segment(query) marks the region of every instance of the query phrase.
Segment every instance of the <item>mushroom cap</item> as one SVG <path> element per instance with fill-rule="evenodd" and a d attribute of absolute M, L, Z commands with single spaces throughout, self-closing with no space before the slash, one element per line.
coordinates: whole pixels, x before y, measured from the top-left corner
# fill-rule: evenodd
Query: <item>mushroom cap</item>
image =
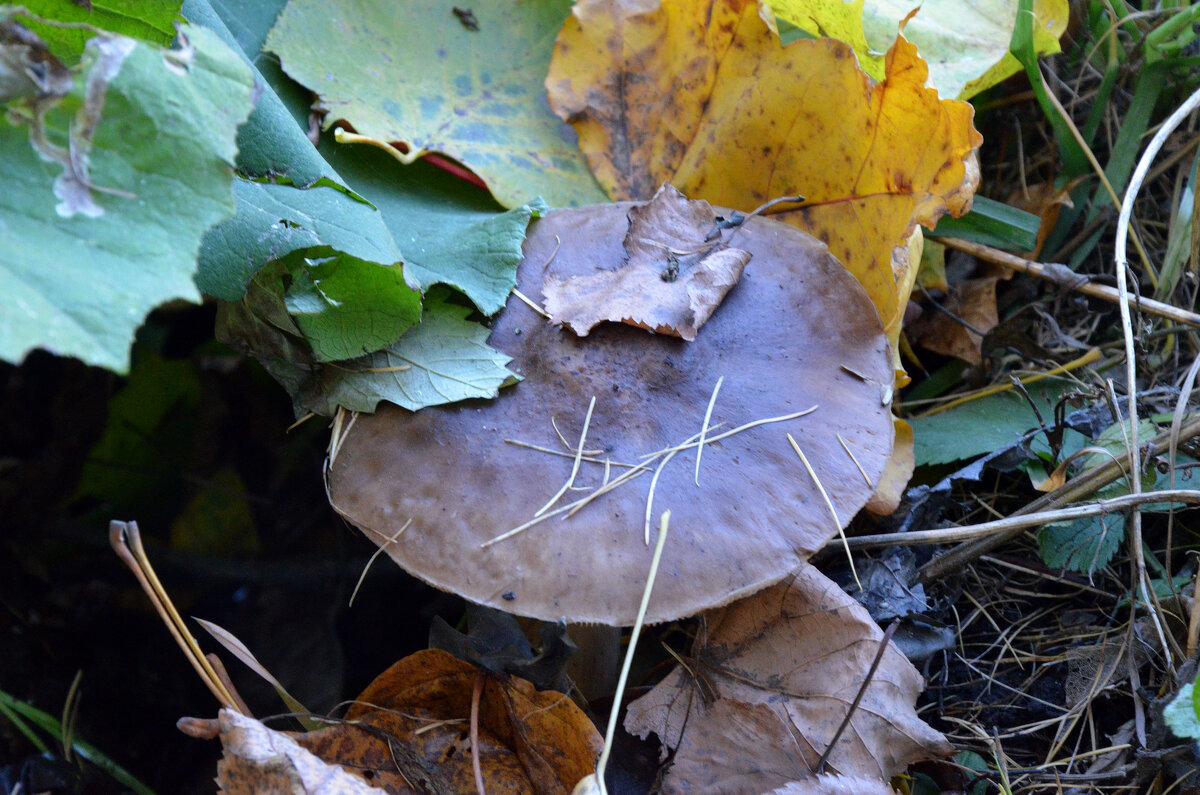
<path fill-rule="evenodd" d="M 502 541 L 486 542 L 530 520 L 569 480 L 589 404 L 595 398 L 577 477 L 549 513 L 586 496 L 607 477 L 614 481 L 642 456 L 694 440 L 662 466 L 654 491 L 652 537 L 662 511 L 671 510 L 669 533 L 646 618 L 651 622 L 670 621 L 731 602 L 784 578 L 840 529 L 786 436 L 793 436 L 831 499 L 839 524 L 845 524 L 871 495 L 894 446 L 890 393 L 894 375 L 888 345 L 877 311 L 859 284 L 816 238 L 763 216 L 747 219 L 731 243 L 753 254 L 744 274 L 691 343 L 618 323 L 602 323 L 584 339 L 548 322 L 514 295 L 495 321 L 489 344 L 514 358 L 510 366 L 525 379 L 493 399 L 408 411 L 388 404 L 372 415 L 360 415 L 342 436 L 328 471 L 333 506 L 415 577 L 479 603 L 538 619 L 625 625 L 634 623 L 654 548 L 644 538 L 647 498 L 662 455 L 635 476 L 566 517 L 560 512 Z M 541 306 L 543 284 L 614 268 L 623 261 L 630 202 L 551 212 L 531 225 L 518 273 L 518 289 Z M 695 483 L 696 440 L 719 377 L 706 439 L 752 422 L 817 408 L 803 417 L 760 425 L 704 446 L 698 487 Z M 509 439 L 553 449 L 558 455 L 511 444 Z"/>

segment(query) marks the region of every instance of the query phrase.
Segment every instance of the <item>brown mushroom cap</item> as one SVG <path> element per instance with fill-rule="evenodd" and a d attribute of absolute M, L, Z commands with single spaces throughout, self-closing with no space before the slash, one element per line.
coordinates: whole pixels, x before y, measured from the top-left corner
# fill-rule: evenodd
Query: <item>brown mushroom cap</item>
<path fill-rule="evenodd" d="M 670 529 L 647 617 L 648 622 L 671 620 L 730 602 L 782 579 L 838 531 L 827 506 L 786 437 L 790 432 L 817 473 L 843 524 L 867 501 L 892 450 L 893 428 L 889 405 L 894 372 L 878 314 L 860 286 L 815 238 L 782 223 L 754 216 L 731 242 L 753 255 L 742 277 L 691 343 L 617 323 L 602 323 L 584 339 L 549 323 L 514 295 L 496 320 L 489 344 L 509 355 L 524 380 L 496 398 L 410 412 L 390 405 L 358 418 L 342 438 L 328 476 L 333 505 L 415 576 L 476 602 L 539 619 L 627 625 L 634 621 L 654 549 L 643 540 L 647 498 L 661 455 L 646 472 L 592 501 L 568 519 L 561 512 L 503 541 L 485 542 L 527 522 L 568 480 L 590 400 L 596 399 L 583 448 L 596 460 L 611 459 L 610 480 L 630 470 L 616 466 L 682 443 L 698 434 L 719 376 L 724 378 L 713 408 L 707 438 L 755 421 L 817 408 L 806 416 L 755 427 L 704 447 L 699 488 L 694 479 L 696 444 L 678 453 L 664 466 L 654 491 L 652 536 L 663 510 L 671 509 Z M 552 212 L 531 226 L 518 274 L 518 289 L 541 306 L 543 284 L 616 267 L 623 261 L 629 202 Z M 604 482 L 605 465 L 583 460 L 573 483 L 554 508 L 579 500 Z M 510 444 L 513 439 L 555 450 L 559 456 Z M 409 519 L 412 525 L 388 543 Z"/>

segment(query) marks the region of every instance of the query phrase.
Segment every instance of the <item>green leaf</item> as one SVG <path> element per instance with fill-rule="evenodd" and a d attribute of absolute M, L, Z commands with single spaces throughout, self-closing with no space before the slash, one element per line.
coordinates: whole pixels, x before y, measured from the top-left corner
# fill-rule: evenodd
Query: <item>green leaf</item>
<path fill-rule="evenodd" d="M 296 188 L 292 186 L 261 183 L 238 179 L 233 186 L 237 204 L 237 215 L 216 225 L 205 234 L 196 281 L 203 293 L 227 300 L 238 300 L 244 295 L 249 279 L 269 261 L 283 258 L 294 251 L 306 251 L 312 256 L 329 256 L 334 252 L 341 252 L 359 259 L 390 266 L 400 261 L 402 256 L 378 211 L 369 204 L 351 198 L 331 187 Z"/>
<path fill-rule="evenodd" d="M 424 288 L 437 284 L 446 284 L 458 289 L 471 299 L 483 314 L 490 316 L 502 309 L 516 283 L 517 267 L 523 258 L 522 245 L 527 227 L 532 217 L 545 211 L 545 206 L 540 200 L 433 239 L 425 247 L 417 246 L 407 270 Z"/>
<path fill-rule="evenodd" d="M 1191 739 L 1200 739 L 1200 708 L 1194 704 L 1194 694 L 1200 690 L 1194 683 L 1188 683 L 1182 687 L 1174 698 L 1163 710 L 1163 717 L 1173 733 L 1180 738 Z"/>
<path fill-rule="evenodd" d="M 170 45 L 175 36 L 175 22 L 179 18 L 180 0 L 91 0 L 90 5 L 68 0 L 28 0 L 21 5 L 31 14 L 59 22 L 80 23 L 112 33 L 131 37 L 162 46 Z M 64 27 L 23 20 L 25 24 L 40 35 L 54 53 L 69 64 L 76 62 L 84 52 L 85 44 L 97 31 L 82 27 Z"/>
<path fill-rule="evenodd" d="M 505 367 L 511 359 L 486 345 L 489 329 L 465 319 L 472 310 L 449 302 L 450 291 L 439 287 L 426 296 L 422 321 L 382 351 L 349 360 L 325 363 L 317 360 L 297 321 L 289 314 L 284 298 L 284 280 L 297 272 L 297 262 L 273 262 L 255 276 L 244 300 L 222 305 L 218 313 L 217 337 L 254 356 L 291 393 L 297 416 L 310 412 L 332 417 L 339 406 L 356 411 L 372 412 L 383 399 L 411 410 L 473 398 L 495 398 L 499 388 L 520 379 Z"/>
<path fill-rule="evenodd" d="M 564 124 L 545 106 L 543 81 L 548 70 L 554 40 L 570 9 L 567 0 L 551 0 L 514 6 L 486 3 L 474 7 L 479 30 L 468 30 L 441 0 L 386 4 L 354 0 L 292 0 L 280 16 L 267 41 L 267 48 L 279 55 L 286 73 L 318 94 L 328 112 L 326 127 L 344 119 L 360 134 L 382 143 L 405 142 L 412 158 L 424 152 L 439 152 L 458 160 L 482 177 L 502 206 L 513 207 L 539 194 L 553 206 L 593 204 L 606 199 Z"/>
<path fill-rule="evenodd" d="M 520 378 L 505 367 L 512 358 L 487 346 L 488 329 L 466 319 L 471 309 L 447 302 L 448 293 L 438 292 L 427 297 L 422 321 L 385 350 L 326 369 L 322 385 L 323 403 L 311 402 L 308 408 L 330 415 L 337 404 L 353 411 L 374 411 L 379 401 L 386 400 L 410 410 L 475 398 L 495 398 L 501 387 L 516 383 Z"/>
<path fill-rule="evenodd" d="M 188 471 L 202 390 L 197 369 L 191 361 L 169 361 L 140 349 L 128 381 L 109 401 L 107 420 L 102 437 L 89 451 L 74 498 L 92 497 L 101 502 L 101 508 L 109 515 L 129 515 L 134 511 L 147 522 L 171 521 L 186 495 L 180 473 Z"/>
<path fill-rule="evenodd" d="M 6 188 L 0 201 L 0 279 L 6 287 L 0 300 L 0 358 L 17 362 L 37 346 L 120 372 L 128 370 L 132 335 L 150 309 L 170 299 L 200 300 L 193 278 L 202 232 L 235 210 L 231 189 L 235 130 L 251 111 L 251 74 L 232 52 L 206 29 L 183 27 L 191 46 L 171 53 L 128 39 L 98 37 L 89 42 L 88 58 L 98 66 L 86 75 L 92 92 L 72 121 L 65 102 L 47 115 L 50 140 L 40 150 L 57 158 L 48 162 L 32 149 L 29 128 L 13 126 L 13 113 L 0 120 L 0 161 L 5 162 Z M 64 148 L 68 123 L 74 124 L 76 154 L 87 152 L 91 169 L 81 174 Z M 107 87 L 100 67 L 117 70 Z M 73 100 L 84 100 L 88 88 L 80 85 Z"/>
<path fill-rule="evenodd" d="M 1038 418 L 1023 395 L 1010 391 L 984 397 L 931 416 L 910 419 L 914 434 L 914 451 L 916 465 L 942 464 L 974 457 L 1006 447 L 1028 431 L 1039 426 Z M 1056 397 L 1067 387 L 1054 383 L 1038 382 L 1027 387 L 1028 392 L 1037 404 L 1044 419 L 1053 420 Z"/>
<path fill-rule="evenodd" d="M 373 147 L 348 147 L 322 141 L 320 151 L 379 211 L 406 258 L 406 273 L 427 288 L 438 283 L 450 285 L 465 293 L 483 314 L 492 315 L 502 307 L 514 285 L 516 268 L 522 258 L 521 247 L 529 220 L 546 210 L 540 199 L 505 213 L 486 193 L 436 167 L 420 162 L 404 167 Z"/>
<path fill-rule="evenodd" d="M 308 103 L 307 92 L 285 77 L 271 59 L 259 58 L 262 40 L 278 10 L 267 3 L 241 4 L 233 11 L 221 4 L 219 13 L 205 0 L 187 0 L 182 9 L 190 20 L 212 30 L 227 44 L 237 52 L 254 73 L 256 83 L 262 90 L 254 111 L 239 130 L 237 167 L 245 175 L 287 182 L 302 188 L 320 185 L 336 187 L 351 194 L 344 198 L 325 196 L 325 201 L 333 205 L 340 201 L 352 201 L 357 198 L 346 186 L 342 179 L 316 151 L 301 124 L 306 119 Z M 296 110 L 289 110 L 281 91 L 287 94 L 287 99 Z M 235 27 L 231 31 L 226 22 Z"/>
<path fill-rule="evenodd" d="M 1090 574 L 1110 562 L 1124 541 L 1126 521 L 1123 514 L 1118 513 L 1093 517 L 1085 517 L 1071 522 L 1048 524 L 1038 531 L 1038 542 L 1043 560 L 1048 567 Z M 1095 495 L 1101 500 L 1118 496 L 1117 490 L 1107 486 Z"/>
<path fill-rule="evenodd" d="M 311 343 L 315 355 L 321 362 L 351 359 L 386 347 L 419 321 L 421 316 L 420 294 L 407 284 L 399 265 L 383 265 L 349 257 L 339 257 L 307 264 L 295 272 L 293 282 L 285 297 L 285 302 L 298 326 Z"/>

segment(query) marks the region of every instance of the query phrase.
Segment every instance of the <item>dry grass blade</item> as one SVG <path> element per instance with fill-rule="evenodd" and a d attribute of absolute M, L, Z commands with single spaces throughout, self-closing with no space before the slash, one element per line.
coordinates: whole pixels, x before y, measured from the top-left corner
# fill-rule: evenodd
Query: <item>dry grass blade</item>
<path fill-rule="evenodd" d="M 571 488 L 579 471 L 584 445 L 597 399 L 592 395 L 585 417 L 574 459 L 571 472 L 566 482 L 552 498 L 533 515 L 538 518 L 549 509 Z"/>
<path fill-rule="evenodd" d="M 697 447 L 697 452 L 695 466 L 694 484 L 698 487 L 702 453 L 704 448 L 705 438 L 719 391 L 724 380 L 724 376 L 720 376 L 715 386 L 706 410 L 704 417 Z M 648 521 L 647 523 L 647 545 L 648 543 Z"/>
<path fill-rule="evenodd" d="M 115 521 L 110 523 L 110 544 L 121 559 L 132 571 L 189 662 L 222 706 L 239 712 L 241 699 L 233 695 L 213 669 L 159 581 L 141 543 L 139 530 L 135 521 L 127 523 Z"/>
<path fill-rule="evenodd" d="M 386 539 L 385 543 L 381 544 L 371 556 L 365 565 L 354 588 L 347 606 L 352 606 L 364 580 L 371 567 L 380 555 L 398 539 L 408 528 L 412 523 L 413 519 L 409 518 L 391 537 Z"/>
<path fill-rule="evenodd" d="M 841 540 L 847 556 L 847 560 L 859 591 L 863 591 L 843 528 L 832 502 L 819 478 L 793 436 L 788 432 L 787 439 L 795 452 L 799 457 L 805 469 L 815 484 L 832 518 L 837 533 Z"/>
<path fill-rule="evenodd" d="M 282 683 L 263 666 L 249 649 L 234 635 L 220 626 L 202 619 L 194 618 L 201 626 L 228 651 L 273 687 L 282 700 L 307 730 L 319 729 L 321 724 L 305 717 L 311 712 L 289 693 Z"/>

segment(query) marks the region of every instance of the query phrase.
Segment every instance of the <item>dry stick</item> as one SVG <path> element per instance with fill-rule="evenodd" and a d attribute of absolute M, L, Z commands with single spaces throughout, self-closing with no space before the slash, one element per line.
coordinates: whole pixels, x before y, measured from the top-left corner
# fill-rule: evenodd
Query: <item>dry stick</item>
<path fill-rule="evenodd" d="M 1058 489 L 1042 496 L 1014 512 L 1013 517 L 1032 514 L 1082 499 L 1125 474 L 1120 462 L 1112 461 L 1085 472 Z M 920 569 L 920 581 L 925 584 L 935 581 L 960 568 L 981 555 L 988 553 L 1019 535 L 1026 528 L 1018 527 L 967 542 L 928 562 Z M 1168 448 L 1171 435 L 1169 431 L 1156 436 L 1148 445 L 1146 453 L 1150 456 L 1162 455 Z M 1178 439 L 1188 440 L 1200 434 L 1200 417 L 1195 417 L 1187 422 L 1179 431 Z M 895 534 L 898 540 L 908 534 Z"/>
<path fill-rule="evenodd" d="M 568 479 L 554 496 L 533 515 L 538 518 L 554 505 L 572 486 L 579 470 L 585 442 L 596 400 L 594 394 L 590 401 L 585 417 L 571 472 Z"/>
<path fill-rule="evenodd" d="M 1171 436 L 1168 453 L 1169 488 L 1175 488 L 1176 459 L 1178 444 L 1178 435 L 1188 401 L 1192 392 L 1200 366 L 1200 357 L 1196 357 L 1186 375 L 1175 407 L 1170 428 Z M 1168 580 L 1174 593 L 1174 581 L 1169 575 L 1172 570 L 1171 561 L 1173 540 L 1174 510 L 1173 505 L 1168 512 L 1167 521 L 1166 546 L 1164 566 L 1168 574 Z"/>
<path fill-rule="evenodd" d="M 1121 298 L 1120 306 L 1125 345 L 1130 443 L 1129 453 L 1132 493 L 1137 494 L 1141 489 L 1137 404 L 1136 358 L 1129 304 L 1126 249 L 1134 200 L 1142 185 L 1151 164 L 1167 138 L 1200 104 L 1200 90 L 1197 90 L 1165 121 L 1146 147 L 1131 177 L 1122 202 L 1116 228 L 1114 257 L 1118 288 Z M 1153 604 L 1150 596 L 1142 544 L 1141 512 L 1135 507 L 1130 518 L 1130 552 L 1135 564 L 1135 588 L 1140 588 L 1143 599 L 1147 604 Z M 1157 610 L 1151 613 L 1171 674 L 1175 672 L 1174 662 L 1169 653 L 1170 648 Z M 1147 270 L 1154 276 L 1147 261 Z M 1139 253 L 1145 256 L 1138 243 Z"/>
<path fill-rule="evenodd" d="M 981 244 L 957 238 L 934 238 L 940 242 L 952 248 L 972 254 L 982 260 L 1044 279 L 1064 288 L 1095 298 L 1113 303 L 1121 303 L 1120 291 L 1113 287 L 1088 281 L 1086 277 L 1069 270 L 1066 266 L 1055 263 L 1041 263 L 1025 259 L 1005 251 Z M 1127 295 L 1125 303 L 1135 305 L 1140 311 L 1194 327 L 1200 327 L 1200 315 L 1172 305 L 1147 298 Z"/>
<path fill-rule="evenodd" d="M 857 709 L 867 689 L 875 674 L 890 641 L 900 623 L 900 619 L 894 619 L 885 631 L 874 659 L 859 690 L 846 715 L 819 760 L 814 772 L 818 776 L 822 774 L 832 750 L 849 724 L 854 713 Z"/>
<path fill-rule="evenodd" d="M 1174 489 L 1127 495 L 1066 508 L 1013 516 L 998 520 L 969 526 L 910 532 L 859 536 L 847 539 L 845 546 L 852 550 L 882 547 L 953 543 L 1038 527 L 1042 525 L 1113 513 L 1142 505 L 1156 503 L 1182 503 L 1200 506 L 1200 490 Z M 830 540 L 823 548 L 830 549 L 844 546 L 837 540 Z"/>

